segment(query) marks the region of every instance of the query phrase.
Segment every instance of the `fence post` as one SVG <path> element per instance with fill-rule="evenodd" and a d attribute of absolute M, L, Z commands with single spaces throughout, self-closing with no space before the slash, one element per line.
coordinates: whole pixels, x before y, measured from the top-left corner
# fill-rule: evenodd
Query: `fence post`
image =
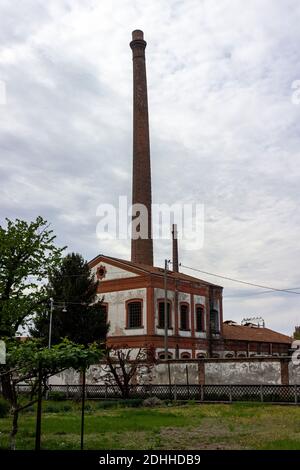
<path fill-rule="evenodd" d="M 260 399 L 262 403 L 264 401 L 263 390 L 263 385 L 260 385 Z"/>
<path fill-rule="evenodd" d="M 177 386 L 178 385 L 174 384 L 174 399 L 176 402 L 177 398 Z"/>
<path fill-rule="evenodd" d="M 66 397 L 68 400 L 69 396 L 69 386 L 67 383 L 66 388 Z"/>
<path fill-rule="evenodd" d="M 204 400 L 204 387 L 202 383 L 200 386 L 200 398 L 203 403 Z"/>
<path fill-rule="evenodd" d="M 187 388 L 188 396 L 188 400 L 190 399 L 190 395 L 189 382 L 189 376 L 188 369 L 188 365 L 186 365 L 186 380 Z"/>
<path fill-rule="evenodd" d="M 295 400 L 296 405 L 298 402 L 297 389 L 297 385 L 294 385 Z"/>
<path fill-rule="evenodd" d="M 229 401 L 232 402 L 232 385 L 229 385 Z"/>
<path fill-rule="evenodd" d="M 107 384 L 105 384 L 105 399 L 107 399 L 107 388 L 108 388 Z"/>

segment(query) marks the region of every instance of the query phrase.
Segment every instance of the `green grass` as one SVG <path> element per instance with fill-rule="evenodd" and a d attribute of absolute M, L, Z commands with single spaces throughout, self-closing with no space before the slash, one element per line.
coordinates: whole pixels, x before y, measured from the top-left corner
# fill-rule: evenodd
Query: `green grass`
<path fill-rule="evenodd" d="M 115 402 L 113 403 L 92 401 L 87 402 L 85 428 L 85 449 L 92 449 L 241 449 L 257 449 L 300 450 L 300 407 L 246 403 L 222 404 L 179 404 L 152 409 L 140 407 L 124 407 Z M 80 449 L 80 404 L 71 402 L 50 402 L 43 402 L 42 435 L 42 449 Z M 21 413 L 19 423 L 19 432 L 17 436 L 17 449 L 33 449 L 35 436 L 35 409 Z M 8 448 L 11 417 L 0 418 L 0 449 Z"/>

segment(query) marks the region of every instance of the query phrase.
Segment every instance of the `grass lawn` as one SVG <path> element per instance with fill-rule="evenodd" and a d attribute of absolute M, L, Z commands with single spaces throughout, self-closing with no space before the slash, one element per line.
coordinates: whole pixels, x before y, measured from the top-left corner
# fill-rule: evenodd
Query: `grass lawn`
<path fill-rule="evenodd" d="M 178 449 L 257 449 L 300 450 L 300 407 L 271 405 L 257 403 L 215 404 L 179 404 L 156 408 L 137 408 L 105 405 L 104 402 L 87 402 L 85 429 L 85 449 Z M 80 449 L 80 405 L 72 402 L 49 402 L 43 403 L 42 434 L 42 449 Z M 17 437 L 17 449 L 33 449 L 35 434 L 35 409 L 20 414 L 19 429 Z M 0 449 L 7 449 L 11 418 L 0 418 Z"/>

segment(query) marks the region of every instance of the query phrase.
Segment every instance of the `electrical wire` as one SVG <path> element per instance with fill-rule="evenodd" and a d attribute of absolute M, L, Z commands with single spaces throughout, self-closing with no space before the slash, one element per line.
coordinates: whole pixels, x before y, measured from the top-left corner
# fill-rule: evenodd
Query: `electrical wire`
<path fill-rule="evenodd" d="M 264 285 L 262 285 L 233 278 L 230 277 L 208 272 L 184 265 L 180 263 L 180 265 L 184 268 L 199 272 L 205 274 L 220 278 L 234 282 L 245 284 L 250 286 L 255 287 L 266 289 L 269 291 L 274 291 L 283 292 L 300 295 L 300 292 L 296 292 L 295 290 L 287 289 L 282 289 Z"/>

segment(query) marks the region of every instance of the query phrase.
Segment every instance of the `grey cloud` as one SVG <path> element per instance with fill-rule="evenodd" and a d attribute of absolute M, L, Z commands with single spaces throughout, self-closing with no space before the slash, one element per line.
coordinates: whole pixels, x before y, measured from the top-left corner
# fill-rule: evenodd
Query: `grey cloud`
<path fill-rule="evenodd" d="M 130 241 L 100 242 L 96 237 L 96 208 L 102 201 L 116 204 L 119 194 L 130 194 L 131 185 L 132 83 L 130 40 L 131 31 L 136 28 L 144 29 L 147 42 L 147 63 L 151 135 L 153 194 L 154 202 L 192 201 L 205 204 L 205 246 L 197 252 L 180 249 L 181 260 L 188 266 L 277 287 L 300 286 L 299 265 L 299 189 L 300 107 L 291 103 L 291 83 L 300 77 L 299 30 L 300 6 L 298 1 L 254 0 L 248 3 L 232 0 L 145 2 L 113 0 L 109 2 L 82 1 L 62 2 L 54 0 L 48 3 L 27 1 L 16 6 L 11 2 L 1 2 L 0 15 L 6 19 L 0 33 L 0 79 L 6 81 L 8 102 L 0 108 L 0 169 L 1 221 L 5 216 L 31 219 L 40 213 L 52 223 L 60 243 L 92 259 L 99 251 L 128 258 Z M 224 317 L 239 320 L 254 311 L 265 317 L 268 326 L 290 333 L 295 323 L 299 323 L 298 297 L 287 294 L 224 298 Z M 156 262 L 162 264 L 165 257 L 170 257 L 170 242 L 155 241 Z M 244 294 L 254 292 L 224 281 L 225 293 Z"/>

